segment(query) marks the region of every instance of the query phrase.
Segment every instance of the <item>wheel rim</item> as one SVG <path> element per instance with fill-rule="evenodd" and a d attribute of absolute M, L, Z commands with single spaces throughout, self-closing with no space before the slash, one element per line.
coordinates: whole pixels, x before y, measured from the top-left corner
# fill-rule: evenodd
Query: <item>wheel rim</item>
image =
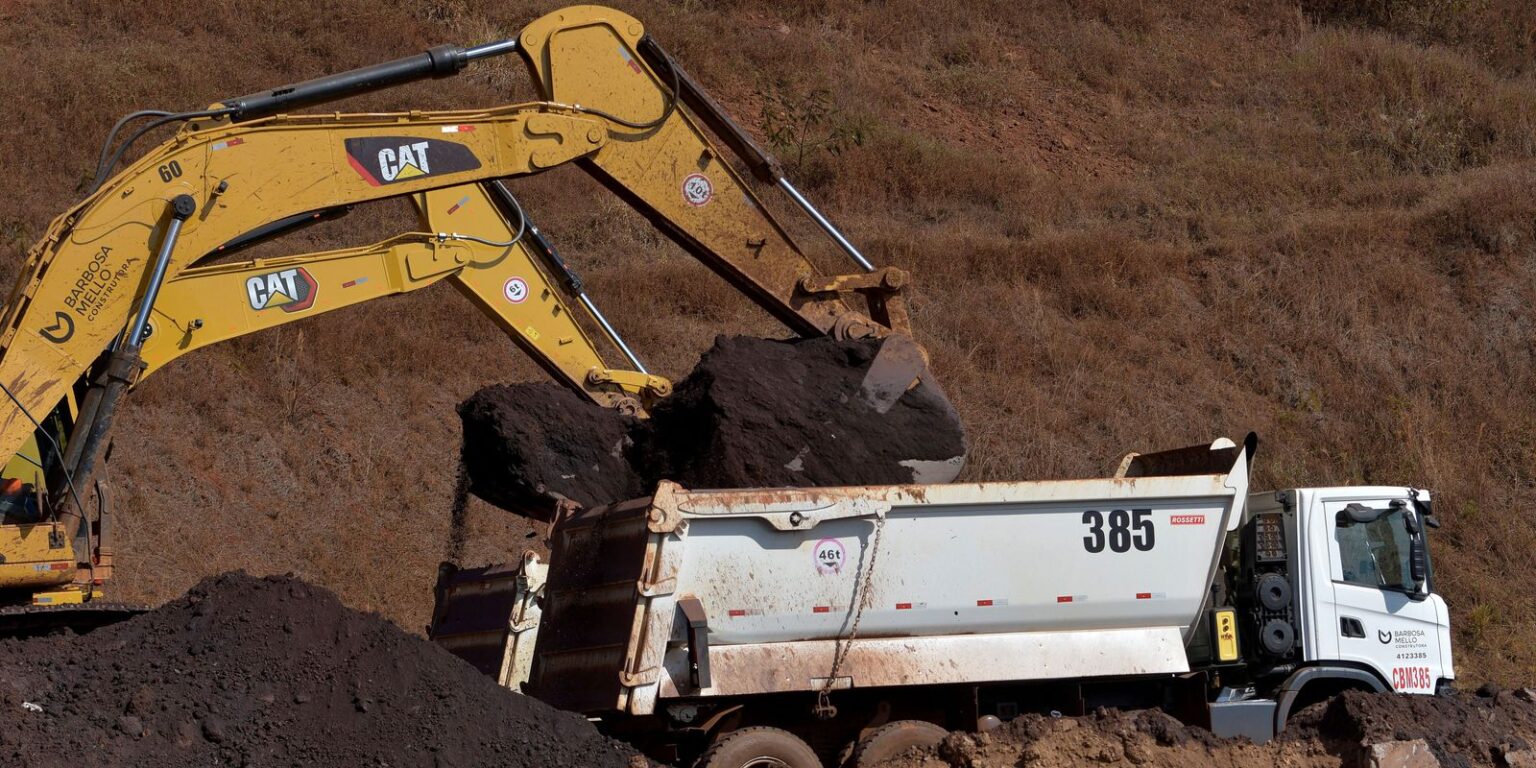
<path fill-rule="evenodd" d="M 790 764 L 778 758 L 770 756 L 758 756 L 748 760 L 743 764 L 742 768 L 792 768 Z"/>

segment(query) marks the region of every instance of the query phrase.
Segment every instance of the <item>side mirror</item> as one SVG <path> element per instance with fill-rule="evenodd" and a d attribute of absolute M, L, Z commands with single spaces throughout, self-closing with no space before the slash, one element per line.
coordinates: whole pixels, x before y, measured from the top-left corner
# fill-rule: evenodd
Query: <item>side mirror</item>
<path fill-rule="evenodd" d="M 1417 490 L 1410 489 L 1410 497 L 1416 511 L 1423 522 L 1424 526 L 1430 529 L 1438 529 L 1442 526 L 1434 514 L 1432 501 L 1421 499 Z"/>

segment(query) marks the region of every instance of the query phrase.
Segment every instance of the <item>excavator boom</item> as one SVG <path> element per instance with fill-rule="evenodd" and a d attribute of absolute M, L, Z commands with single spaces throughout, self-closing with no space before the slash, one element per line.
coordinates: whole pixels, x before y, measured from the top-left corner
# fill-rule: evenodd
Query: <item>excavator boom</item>
<path fill-rule="evenodd" d="M 181 354 L 230 338 L 369 300 L 448 280 L 558 380 L 604 405 L 638 411 L 670 390 L 669 381 L 649 373 L 611 327 L 501 182 L 571 163 L 585 169 L 689 252 L 801 336 L 887 337 L 875 387 L 897 396 L 926 369 L 922 354 L 910 340 L 900 296 L 906 274 L 894 268 L 876 269 L 790 184 L 776 162 L 741 131 L 631 16 L 599 6 L 574 6 L 537 19 L 516 38 L 468 48 L 442 46 L 415 56 L 224 101 L 207 109 L 158 118 L 146 127 L 180 121 L 176 135 L 108 178 L 131 138 L 102 170 L 97 189 L 47 227 L 0 317 L 0 387 L 11 407 L 0 408 L 0 453 L 13 457 L 6 475 L 38 489 L 26 524 L 70 527 L 83 512 L 81 494 L 106 443 L 118 399 L 143 376 Z M 474 60 L 515 52 L 527 63 L 542 100 L 480 110 L 355 114 L 293 114 L 302 107 L 422 78 L 451 76 Z M 417 206 L 422 227 L 372 246 L 243 262 L 213 263 L 223 253 L 355 205 L 400 196 Z M 732 164 L 732 155 L 760 181 L 779 188 L 860 267 L 854 275 L 820 275 Z M 605 365 L 597 341 L 611 342 L 631 368 Z M 85 546 L 95 559 L 101 549 L 87 524 Z M 863 296 L 867 312 L 848 303 L 853 293 Z M 731 154 L 714 145 L 705 128 L 722 139 Z M 70 557 L 59 551 L 48 568 Z"/>

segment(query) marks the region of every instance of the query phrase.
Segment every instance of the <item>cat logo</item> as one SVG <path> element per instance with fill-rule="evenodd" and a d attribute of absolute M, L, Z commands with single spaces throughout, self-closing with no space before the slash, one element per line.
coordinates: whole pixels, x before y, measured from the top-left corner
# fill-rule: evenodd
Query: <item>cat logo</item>
<path fill-rule="evenodd" d="M 426 175 L 430 170 L 428 151 L 430 147 L 430 141 L 422 141 L 400 146 L 397 150 L 386 147 L 378 151 L 378 165 L 380 169 L 380 178 L 385 181 L 393 181 L 397 179 L 406 179 Z"/>
<path fill-rule="evenodd" d="M 317 294 L 317 283 L 305 269 L 300 267 L 249 277 L 246 282 L 247 298 L 252 309 L 263 310 L 276 307 L 290 313 L 308 309 L 313 305 Z"/>
<path fill-rule="evenodd" d="M 455 142 L 415 137 L 376 137 L 370 138 L 345 139 L 345 145 L 349 164 L 370 186 L 380 186 L 416 179 L 478 169 L 482 165 L 467 146 Z"/>

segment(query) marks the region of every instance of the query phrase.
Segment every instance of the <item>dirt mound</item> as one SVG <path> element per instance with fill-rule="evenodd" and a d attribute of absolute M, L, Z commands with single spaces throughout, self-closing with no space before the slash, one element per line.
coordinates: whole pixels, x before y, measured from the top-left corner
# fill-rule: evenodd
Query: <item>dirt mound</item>
<path fill-rule="evenodd" d="M 1189 728 L 1160 711 L 1122 712 L 1103 708 L 1088 716 L 1056 718 L 1033 714 L 1021 716 L 988 733 L 953 733 L 935 748 L 917 749 L 881 764 L 883 768 L 1011 768 L 1022 765 L 1050 768 L 1096 764 L 1140 766 L 1144 768 L 1186 768 L 1197 765 L 1223 765 L 1238 768 L 1268 768 L 1277 764 L 1299 768 L 1337 768 L 1341 762 L 1314 742 L 1271 743 L 1260 747 L 1245 740 L 1219 740 L 1203 729 Z"/>
<path fill-rule="evenodd" d="M 1531 689 L 1501 690 L 1485 686 L 1475 695 L 1460 693 L 1438 697 L 1379 695 L 1350 691 L 1297 713 L 1283 739 L 1317 739 L 1339 754 L 1352 756 L 1379 742 L 1424 740 L 1442 766 L 1509 765 L 1508 754 L 1530 750 L 1536 735 L 1536 695 Z"/>
<path fill-rule="evenodd" d="M 884 394 L 873 384 L 881 341 L 839 341 L 828 338 L 783 341 L 722 336 L 644 423 L 591 404 L 549 383 L 484 388 L 459 407 L 464 426 L 464 459 L 472 493 L 506 509 L 542 517 L 553 509 L 553 500 L 570 499 L 587 506 L 639 496 L 663 478 L 694 488 L 809 486 L 945 482 L 957 475 L 967 446 L 958 416 L 941 390 L 926 379 L 910 390 Z"/>
<path fill-rule="evenodd" d="M 1160 711 L 1121 712 L 1105 708 L 1083 718 L 1023 715 L 986 734 L 954 732 L 935 748 L 915 750 L 882 764 L 883 768 L 1011 768 L 1018 765 L 1051 767 L 1090 764 L 1131 765 L 1160 768 L 1186 768 L 1191 765 L 1270 766 L 1327 766 L 1426 765 L 1393 761 L 1413 751 L 1429 751 L 1441 767 L 1536 765 L 1531 743 L 1536 737 L 1536 695 L 1529 689 L 1502 691 L 1483 689 L 1478 694 L 1435 697 L 1347 692 L 1298 713 L 1280 739 L 1258 746 L 1245 739 L 1219 739 L 1203 729 L 1188 727 Z"/>
<path fill-rule="evenodd" d="M 375 766 L 550 766 L 626 768 L 633 752 L 599 734 L 581 718 L 506 691 L 442 649 L 403 632 L 376 615 L 347 610 L 330 592 L 290 578 L 255 578 L 237 572 L 205 580 L 185 596 L 141 617 L 85 635 L 4 642 L 0 653 L 0 766 L 55 766 L 364 765 Z"/>

